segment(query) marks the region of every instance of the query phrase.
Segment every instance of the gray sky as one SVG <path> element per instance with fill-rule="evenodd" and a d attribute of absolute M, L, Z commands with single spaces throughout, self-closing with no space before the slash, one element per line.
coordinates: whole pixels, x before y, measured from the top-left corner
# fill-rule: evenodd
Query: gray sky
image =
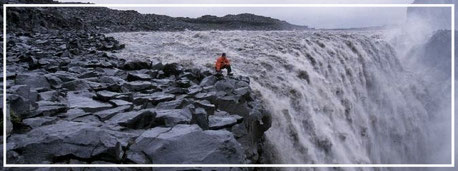
<path fill-rule="evenodd" d="M 176 8 L 138 7 L 133 8 L 115 8 L 123 10 L 135 10 L 141 13 L 151 13 L 171 16 L 176 17 L 199 17 L 203 15 L 210 15 L 223 16 L 229 14 L 250 13 L 275 18 L 299 25 L 307 25 L 316 28 L 344 28 L 359 27 L 376 26 L 398 24 L 405 21 L 406 8 L 341 8 L 334 7 L 322 8 L 315 7 L 299 8 L 260 8 L 246 7 L 240 8 L 224 7 L 198 7 Z M 131 0 L 127 1 L 119 0 L 58 0 L 62 2 L 89 2 L 103 4 L 149 4 L 154 3 L 161 4 L 188 3 L 221 4 L 259 4 L 257 3 L 272 4 L 280 3 L 283 4 L 299 4 L 308 3 L 317 4 L 321 3 L 336 4 L 348 4 L 352 3 L 377 4 L 384 3 L 388 4 L 397 3 L 412 3 L 414 0 L 328 0 L 324 1 L 314 0 L 285 0 L 281 1 L 277 0 L 194 0 L 157 0 L 153 1 L 143 0 Z"/>

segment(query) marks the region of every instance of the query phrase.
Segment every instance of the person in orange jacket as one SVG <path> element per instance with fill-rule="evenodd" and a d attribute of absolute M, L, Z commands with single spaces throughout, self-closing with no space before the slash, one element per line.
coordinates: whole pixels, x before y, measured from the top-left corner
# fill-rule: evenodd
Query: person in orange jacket
<path fill-rule="evenodd" d="M 227 69 L 227 75 L 232 75 L 231 71 L 231 67 L 230 62 L 227 58 L 226 55 L 226 53 L 222 53 L 222 54 L 217 60 L 215 64 L 215 69 L 218 74 L 222 73 L 221 72 L 221 69 Z"/>

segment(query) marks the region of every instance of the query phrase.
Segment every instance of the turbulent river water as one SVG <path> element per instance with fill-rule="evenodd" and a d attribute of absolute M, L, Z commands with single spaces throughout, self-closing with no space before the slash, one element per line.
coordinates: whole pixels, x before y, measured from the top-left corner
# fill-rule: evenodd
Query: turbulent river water
<path fill-rule="evenodd" d="M 267 161 L 273 163 L 349 163 L 353 164 L 422 163 L 450 163 L 450 160 L 434 161 L 430 159 L 440 147 L 440 140 L 449 140 L 449 135 L 436 132 L 451 126 L 444 121 L 442 127 L 437 127 L 436 118 L 450 117 L 450 112 L 437 110 L 439 103 L 430 102 L 434 95 L 430 91 L 432 84 L 425 84 L 421 77 L 410 68 L 405 66 L 394 47 L 382 33 L 371 33 L 359 31 L 185 31 L 183 32 L 153 32 L 117 33 L 109 34 L 126 44 L 126 48 L 116 55 L 122 58 L 152 58 L 167 62 L 177 62 L 189 66 L 212 70 L 215 61 L 220 53 L 226 52 L 231 62 L 235 74 L 249 76 L 252 88 L 257 91 L 273 116 L 273 125 L 266 133 L 266 145 L 264 155 Z M 444 158 L 450 157 L 450 153 L 445 153 Z M 450 89 L 445 89 L 446 93 L 450 93 Z M 449 100 L 445 107 L 450 107 Z"/>

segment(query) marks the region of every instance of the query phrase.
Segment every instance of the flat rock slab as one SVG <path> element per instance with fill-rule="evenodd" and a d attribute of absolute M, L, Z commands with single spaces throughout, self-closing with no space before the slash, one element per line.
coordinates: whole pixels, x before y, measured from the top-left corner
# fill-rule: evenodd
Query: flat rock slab
<path fill-rule="evenodd" d="M 133 103 L 139 105 L 146 104 L 144 103 L 150 102 L 155 105 L 161 102 L 168 101 L 175 99 L 175 95 L 162 92 L 154 92 L 156 93 L 148 94 L 137 94 L 136 97 L 134 97 Z"/>
<path fill-rule="evenodd" d="M 93 98 L 88 97 L 82 93 L 68 92 L 67 96 L 68 104 L 70 108 L 79 108 L 85 111 L 86 112 L 92 112 L 90 113 L 96 112 L 110 108 L 112 108 L 112 105 L 108 103 L 101 102 L 91 99 Z"/>
<path fill-rule="evenodd" d="M 132 105 L 132 103 L 124 100 L 116 99 L 114 100 L 110 100 L 109 103 L 113 104 L 115 106 L 128 106 Z"/>
<path fill-rule="evenodd" d="M 111 99 L 115 98 L 115 97 L 120 95 L 120 93 L 113 92 L 111 91 L 104 90 L 96 92 L 97 98 L 98 99 L 104 101 L 109 101 Z"/>
<path fill-rule="evenodd" d="M 124 153 L 122 148 L 127 146 L 128 141 L 133 137 L 126 133 L 117 132 L 106 129 L 101 129 L 97 124 L 78 122 L 64 121 L 60 121 L 54 124 L 40 127 L 33 129 L 25 134 L 17 134 L 11 135 L 8 140 L 8 153 L 14 151 L 20 153 L 21 157 L 30 164 L 50 163 L 56 158 L 68 156 L 75 156 L 75 158 L 88 159 L 98 156 L 106 160 L 115 161 L 120 161 Z M 14 163 L 21 163 L 21 160 L 13 156 L 9 156 L 8 160 Z"/>
<path fill-rule="evenodd" d="M 182 124 L 169 128 L 157 127 L 146 131 L 136 139 L 134 144 L 129 149 L 127 153 L 127 158 L 135 163 L 139 163 L 144 164 L 148 163 L 157 164 L 199 164 L 203 163 L 208 164 L 243 164 L 244 160 L 242 148 L 240 144 L 236 141 L 230 132 L 223 130 L 213 131 L 215 130 L 210 130 L 204 131 L 196 125 L 180 125 Z"/>
<path fill-rule="evenodd" d="M 209 118 L 209 128 L 212 129 L 218 129 L 227 128 L 231 127 L 236 124 L 239 120 L 244 119 L 240 116 L 236 115 L 228 115 L 224 116 L 210 115 Z"/>
<path fill-rule="evenodd" d="M 47 116 L 53 116 L 66 111 L 68 110 L 68 108 L 66 104 L 53 102 L 47 101 L 39 101 L 37 102 L 38 106 L 38 109 L 33 113 L 36 113 L 32 116 L 40 116 L 38 115 Z"/>
<path fill-rule="evenodd" d="M 57 118 L 56 117 L 52 117 L 46 116 L 44 117 L 38 117 L 25 119 L 21 122 L 23 123 L 31 128 L 36 128 L 41 126 L 50 124 L 57 120 Z"/>

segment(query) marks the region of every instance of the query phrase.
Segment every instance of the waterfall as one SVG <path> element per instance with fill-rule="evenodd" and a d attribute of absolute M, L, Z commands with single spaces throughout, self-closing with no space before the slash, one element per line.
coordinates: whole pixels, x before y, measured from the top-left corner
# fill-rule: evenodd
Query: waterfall
<path fill-rule="evenodd" d="M 439 105 L 429 101 L 433 95 L 428 91 L 431 84 L 424 84 L 417 72 L 412 71 L 401 62 L 398 53 L 382 32 L 348 31 L 186 31 L 182 32 L 150 32 L 116 33 L 109 34 L 127 45 L 126 49 L 116 54 L 119 58 L 152 58 L 167 62 L 177 62 L 185 65 L 212 70 L 216 57 L 224 51 L 230 60 L 235 74 L 250 77 L 253 89 L 257 91 L 272 114 L 273 126 L 266 132 L 265 159 L 273 163 L 370 164 L 420 164 L 429 163 L 429 154 L 435 147 L 429 122 L 433 115 L 442 114 L 431 111 Z M 449 163 L 449 161 L 436 161 L 440 163 Z"/>

